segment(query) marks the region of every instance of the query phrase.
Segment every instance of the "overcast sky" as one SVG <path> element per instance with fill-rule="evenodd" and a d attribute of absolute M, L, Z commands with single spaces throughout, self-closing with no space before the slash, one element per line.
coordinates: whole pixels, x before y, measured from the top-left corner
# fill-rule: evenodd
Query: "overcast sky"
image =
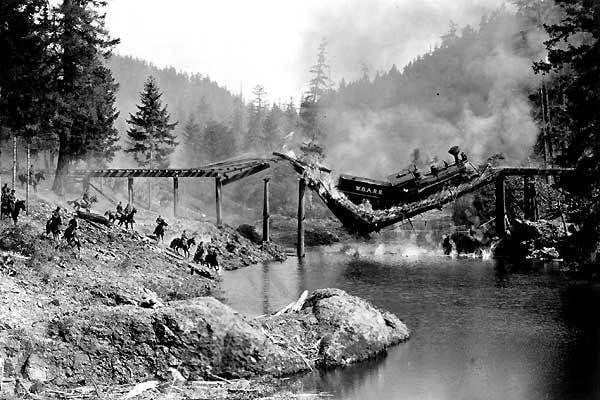
<path fill-rule="evenodd" d="M 247 98 L 255 84 L 263 84 L 271 101 L 286 100 L 291 96 L 297 99 L 306 86 L 309 68 L 316 58 L 316 49 L 321 38 L 327 38 L 333 79 L 337 81 L 343 76 L 350 80 L 360 75 L 360 64 L 366 63 L 371 71 L 387 69 L 395 62 L 400 68 L 413 57 L 426 51 L 447 30 L 449 21 L 453 20 L 460 25 L 477 24 L 483 14 L 502 5 L 506 0 L 239 0 L 110 0 L 107 12 L 107 27 L 113 35 L 122 39 L 116 53 L 142 58 L 159 66 L 172 66 L 179 70 L 205 74 L 236 93 L 242 88 Z"/>

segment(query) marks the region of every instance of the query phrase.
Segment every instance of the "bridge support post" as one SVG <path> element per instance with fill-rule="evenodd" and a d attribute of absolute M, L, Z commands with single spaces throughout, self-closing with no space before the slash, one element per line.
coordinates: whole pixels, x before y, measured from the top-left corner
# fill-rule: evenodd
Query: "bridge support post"
<path fill-rule="evenodd" d="M 305 209 L 304 204 L 304 197 L 306 186 L 306 182 L 305 178 L 300 178 L 299 183 L 299 189 L 298 212 L 298 221 L 297 244 L 297 254 L 300 259 L 304 257 L 305 255 L 304 230 Z"/>
<path fill-rule="evenodd" d="M 133 205 L 134 192 L 133 189 L 133 177 L 128 177 L 128 202 L 132 207 Z"/>
<path fill-rule="evenodd" d="M 179 186 L 178 177 L 176 176 L 174 177 L 173 178 L 173 209 L 174 217 L 178 217 L 178 211 L 179 195 L 178 190 L 179 192 Z"/>
<path fill-rule="evenodd" d="M 538 217 L 538 213 L 535 182 L 534 178 L 530 177 L 524 177 L 523 200 L 523 204 L 524 218 L 533 221 L 537 221 Z"/>
<path fill-rule="evenodd" d="M 503 175 L 499 175 L 495 182 L 495 210 L 496 218 L 495 216 L 496 233 L 500 238 L 504 238 L 506 234 L 505 214 L 505 178 Z"/>
<path fill-rule="evenodd" d="M 220 177 L 216 177 L 215 180 L 215 189 L 216 207 L 216 211 L 217 227 L 221 227 L 222 226 L 221 205 L 222 182 Z"/>
<path fill-rule="evenodd" d="M 262 232 L 263 236 L 262 238 L 263 242 L 270 242 L 270 215 L 269 192 L 269 182 L 270 178 L 266 177 L 264 180 L 264 185 L 263 208 L 263 227 Z"/>
<path fill-rule="evenodd" d="M 26 177 L 27 175 L 26 184 L 26 214 L 29 214 L 29 204 L 30 182 L 30 148 L 29 143 L 27 143 L 26 150 L 26 160 L 27 164 L 26 169 Z"/>

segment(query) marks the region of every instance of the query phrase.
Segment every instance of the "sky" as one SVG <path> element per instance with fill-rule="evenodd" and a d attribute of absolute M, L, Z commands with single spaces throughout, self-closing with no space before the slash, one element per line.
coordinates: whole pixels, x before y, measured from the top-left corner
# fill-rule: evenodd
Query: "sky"
<path fill-rule="evenodd" d="M 309 77 L 309 69 L 316 59 L 317 46 L 322 39 L 327 40 L 328 56 L 332 78 L 336 82 L 342 78 L 353 79 L 359 77 L 364 63 L 372 74 L 376 71 L 389 69 L 393 63 L 400 68 L 417 55 L 428 51 L 448 29 L 450 19 L 460 26 L 478 23 L 482 15 L 503 5 L 506 0 L 240 0 L 109 0 L 106 24 L 112 35 L 122 39 L 115 53 L 144 59 L 160 67 L 173 66 L 178 70 L 206 75 L 237 94 L 242 90 L 247 99 L 256 84 L 265 86 L 270 102 L 287 101 L 290 97 L 297 99 L 306 88 Z"/>

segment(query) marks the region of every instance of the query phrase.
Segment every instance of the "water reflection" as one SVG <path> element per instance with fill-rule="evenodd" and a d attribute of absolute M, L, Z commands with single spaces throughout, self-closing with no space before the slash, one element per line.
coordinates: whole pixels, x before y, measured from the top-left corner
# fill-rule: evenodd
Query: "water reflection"
<path fill-rule="evenodd" d="M 375 248 L 360 248 L 361 257 L 337 253 L 311 252 L 301 265 L 294 259 L 284 263 L 248 268 L 224 274 L 225 299 L 235 308 L 248 314 L 261 314 L 275 311 L 296 299 L 303 290 L 325 287 L 338 287 L 395 313 L 407 323 L 413 335 L 411 341 L 391 349 L 387 357 L 341 369 L 310 374 L 300 378 L 306 390 L 331 392 L 336 399 L 565 399 L 573 398 L 590 399 L 600 397 L 600 339 L 599 290 L 596 285 L 570 281 L 542 265 L 535 268 L 476 260 L 453 260 L 437 256 L 406 257 Z"/>

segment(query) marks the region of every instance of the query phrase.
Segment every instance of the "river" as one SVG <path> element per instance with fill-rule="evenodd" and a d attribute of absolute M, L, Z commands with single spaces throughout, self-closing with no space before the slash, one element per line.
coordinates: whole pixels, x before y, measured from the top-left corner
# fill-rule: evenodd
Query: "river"
<path fill-rule="evenodd" d="M 540 265 L 523 268 L 493 260 L 464 259 L 456 260 L 415 248 L 382 245 L 374 246 L 357 245 L 343 250 L 341 246 L 311 250 L 302 264 L 294 257 L 285 262 L 251 267 L 224 273 L 224 300 L 237 310 L 252 315 L 273 312 L 297 298 L 304 289 L 337 287 L 398 315 L 411 330 L 411 340 L 390 349 L 385 357 L 333 371 L 311 373 L 298 378 L 305 392 L 327 392 L 335 399 L 424 399 L 516 399 L 600 399 L 600 286 L 567 279 L 553 265 Z M 361 256 L 354 255 L 357 247 Z"/>

